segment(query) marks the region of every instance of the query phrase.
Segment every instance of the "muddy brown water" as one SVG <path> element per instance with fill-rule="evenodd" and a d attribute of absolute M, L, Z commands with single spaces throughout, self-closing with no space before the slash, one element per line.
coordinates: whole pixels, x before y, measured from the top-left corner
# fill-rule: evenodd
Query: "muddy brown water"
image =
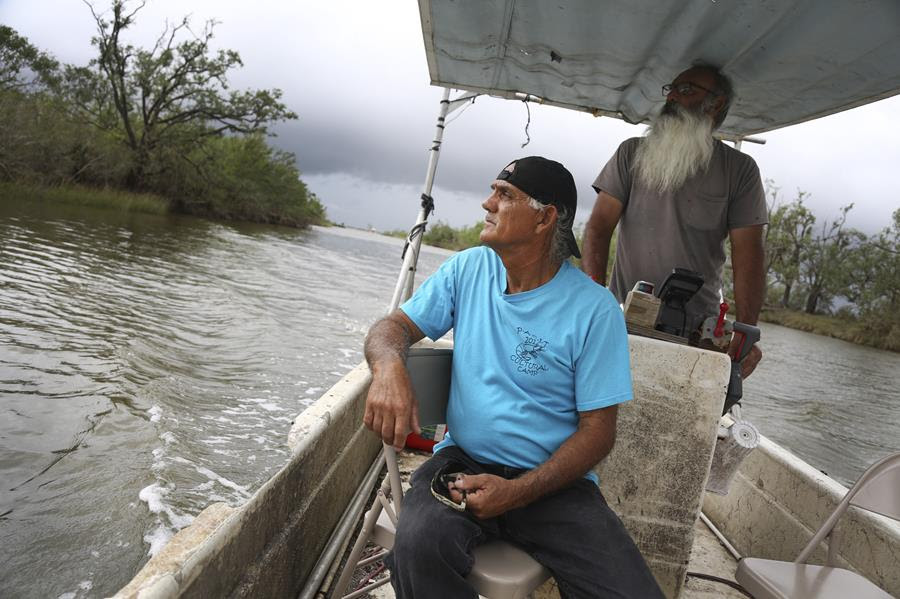
<path fill-rule="evenodd" d="M 366 329 L 387 307 L 400 263 L 401 242 L 364 232 L 320 229 L 301 231 L 275 227 L 226 224 L 174 216 L 161 217 L 6 201 L 0 210 L 0 597 L 105 597 L 120 588 L 167 539 L 211 502 L 241 503 L 288 459 L 285 441 L 292 419 L 362 359 L 361 345 Z M 854 479 L 869 462 L 900 446 L 900 356 L 774 326 L 763 325 L 765 360 L 745 386 L 745 413 L 763 433 L 842 482 Z M 448 252 L 423 250 L 420 273 L 431 273 Z"/>

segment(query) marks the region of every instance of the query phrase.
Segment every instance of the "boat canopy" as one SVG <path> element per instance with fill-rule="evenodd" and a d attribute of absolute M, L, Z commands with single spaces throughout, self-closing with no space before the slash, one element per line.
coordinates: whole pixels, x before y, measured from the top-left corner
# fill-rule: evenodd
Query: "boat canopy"
<path fill-rule="evenodd" d="M 431 84 L 507 98 L 527 99 L 604 116 L 613 116 L 631 123 L 647 122 L 663 101 L 660 87 L 696 61 L 717 65 L 732 78 L 737 95 L 720 132 L 723 137 L 737 139 L 836 113 L 900 93 L 900 2 L 892 0 L 418 0 Z"/>

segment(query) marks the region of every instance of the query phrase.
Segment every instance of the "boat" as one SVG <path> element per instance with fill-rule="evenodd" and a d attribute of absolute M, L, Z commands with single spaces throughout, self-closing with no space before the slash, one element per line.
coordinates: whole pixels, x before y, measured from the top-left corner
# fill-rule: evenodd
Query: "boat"
<path fill-rule="evenodd" d="M 718 134 L 738 146 L 768 131 L 825 116 L 900 93 L 900 5 L 893 0 L 803 2 L 799 0 L 690 0 L 685 2 L 564 0 L 418 0 L 431 84 L 444 87 L 421 203 L 389 310 L 412 292 L 421 235 L 433 204 L 430 195 L 448 114 L 481 94 L 555 106 L 642 124 L 658 109 L 659 86 L 697 57 L 724 66 L 741 92 Z M 726 496 L 706 492 L 730 365 L 723 355 L 634 335 L 629 336 L 636 398 L 621 410 L 617 447 L 598 469 L 604 493 L 629 528 L 668 597 L 725 596 L 726 591 L 697 591 L 685 583 L 698 542 L 720 544 L 736 554 L 792 560 L 848 489 L 763 436 L 735 473 Z M 286 439 L 292 455 L 286 465 L 241 505 L 212 504 L 169 541 L 115 597 L 330 597 L 338 566 L 381 472 L 381 442 L 362 426 L 363 403 L 371 374 L 364 363 L 353 369 L 296 418 Z M 848 515 L 839 560 L 894 595 L 900 596 L 900 524 L 862 510 Z M 726 556 L 718 576 L 730 578 L 735 563 Z"/>

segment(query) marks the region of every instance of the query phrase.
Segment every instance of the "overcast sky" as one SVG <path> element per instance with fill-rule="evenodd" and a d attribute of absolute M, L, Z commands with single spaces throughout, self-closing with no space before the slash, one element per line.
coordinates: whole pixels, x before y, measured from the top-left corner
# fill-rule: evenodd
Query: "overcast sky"
<path fill-rule="evenodd" d="M 382 230 L 409 228 L 416 215 L 442 90 L 429 85 L 417 4 L 414 0 L 367 1 L 205 0 L 148 0 L 128 40 L 150 46 L 165 24 L 191 13 L 196 32 L 211 17 L 219 21 L 213 46 L 238 50 L 246 66 L 230 77 L 233 88 L 281 88 L 287 105 L 301 118 L 276 127 L 275 145 L 295 153 L 304 180 L 323 202 L 332 221 Z M 579 222 L 587 219 L 595 195 L 589 184 L 623 139 L 643 133 L 643 127 L 557 108 L 531 105 L 530 144 L 523 149 L 527 117 L 525 104 L 481 97 L 446 128 L 434 195 L 437 207 L 435 217 L 457 226 L 476 223 L 484 216 L 480 204 L 497 172 L 512 158 L 538 153 L 563 162 L 575 175 L 579 193 Z M 806 202 L 821 219 L 837 217 L 839 206 L 856 202 L 847 222 L 871 234 L 886 225 L 900 204 L 896 175 L 900 161 L 900 96 L 839 114 L 763 135 L 766 145 L 745 143 L 742 149 L 757 160 L 764 179 L 773 179 L 787 201 L 800 189 L 812 194 Z M 94 23 L 82 0 L 0 0 L 0 20 L 64 62 L 83 64 L 91 58 Z M 98 0 L 95 6 L 106 9 L 108 3 Z"/>

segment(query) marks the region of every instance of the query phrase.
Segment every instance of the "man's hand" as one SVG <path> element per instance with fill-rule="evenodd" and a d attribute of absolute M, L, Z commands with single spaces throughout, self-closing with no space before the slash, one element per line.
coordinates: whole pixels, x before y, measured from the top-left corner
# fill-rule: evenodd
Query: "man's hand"
<path fill-rule="evenodd" d="M 516 479 L 510 480 L 490 474 L 468 474 L 453 484 L 455 488 L 451 488 L 451 498 L 459 504 L 464 496 L 458 490 L 465 490 L 466 509 L 480 519 L 486 519 L 498 516 L 520 505 L 519 481 Z"/>
<path fill-rule="evenodd" d="M 751 348 L 749 352 L 740 363 L 741 367 L 741 375 L 742 379 L 746 379 L 755 369 L 762 357 L 762 352 L 756 343 Z M 734 335 L 728 350 L 728 354 L 734 359 L 741 343 L 741 336 Z"/>
<path fill-rule="evenodd" d="M 548 494 L 568 486 L 581 477 L 608 454 L 615 442 L 618 405 L 607 407 L 579 413 L 578 429 L 543 464 L 515 479 L 505 479 L 491 474 L 466 475 L 462 481 L 454 483 L 455 488 L 465 491 L 466 509 L 480 519 L 495 517 L 513 509 L 527 505 Z M 462 500 L 462 493 L 455 494 L 451 488 L 451 498 L 458 503 Z"/>
<path fill-rule="evenodd" d="M 403 448 L 406 438 L 410 431 L 420 433 L 417 403 L 414 397 L 410 380 L 404 363 L 397 361 L 374 368 L 372 381 L 367 395 L 364 422 L 365 426 L 380 436 L 384 442 L 399 450 Z"/>
<path fill-rule="evenodd" d="M 398 309 L 372 326 L 366 339 L 365 350 L 366 359 L 372 372 L 372 379 L 367 396 L 364 418 L 365 426 L 380 436 L 384 442 L 401 450 L 410 431 L 419 433 L 418 411 L 411 384 L 405 364 L 407 352 L 411 344 L 420 340 L 425 336 L 403 311 Z"/>

